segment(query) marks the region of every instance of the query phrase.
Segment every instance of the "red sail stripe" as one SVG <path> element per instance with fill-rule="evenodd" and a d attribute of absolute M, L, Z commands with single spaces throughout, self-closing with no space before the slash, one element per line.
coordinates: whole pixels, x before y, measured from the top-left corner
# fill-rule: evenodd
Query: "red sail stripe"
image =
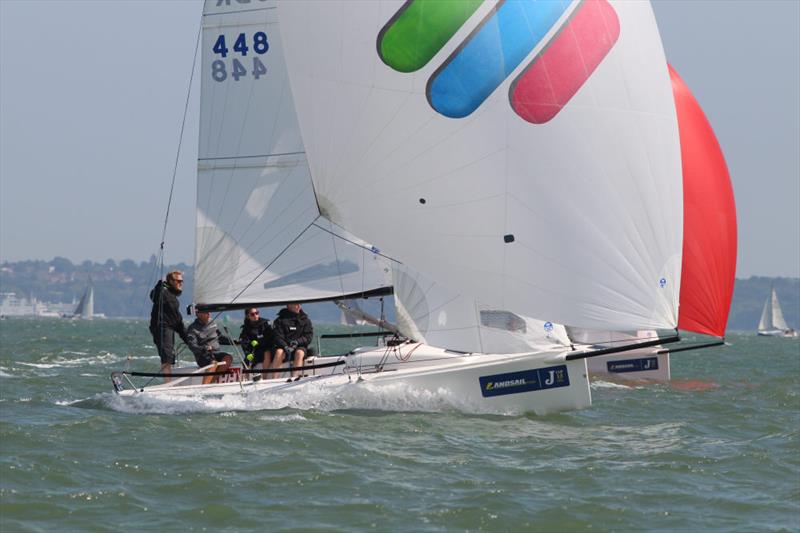
<path fill-rule="evenodd" d="M 619 21 L 613 7 L 605 0 L 585 0 L 550 43 L 526 68 L 511 85 L 509 92 L 511 106 L 520 117 L 529 122 L 539 124 L 549 121 L 564 107 L 586 81 L 617 41 L 620 31 Z"/>

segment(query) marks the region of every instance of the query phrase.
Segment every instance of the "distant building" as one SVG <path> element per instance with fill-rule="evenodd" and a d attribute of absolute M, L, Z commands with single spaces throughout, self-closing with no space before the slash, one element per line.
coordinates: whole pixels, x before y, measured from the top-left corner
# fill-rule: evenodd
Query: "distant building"
<path fill-rule="evenodd" d="M 5 316 L 55 317 L 60 317 L 66 315 L 71 314 L 75 306 L 75 302 L 65 304 L 59 303 L 39 302 L 35 297 L 29 298 L 21 298 L 11 291 L 6 293 L 0 293 L 0 315 Z"/>

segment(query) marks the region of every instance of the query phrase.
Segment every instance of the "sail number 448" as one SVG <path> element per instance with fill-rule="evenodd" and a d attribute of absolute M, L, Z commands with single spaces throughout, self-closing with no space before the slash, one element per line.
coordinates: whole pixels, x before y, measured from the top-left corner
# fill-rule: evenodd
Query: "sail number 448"
<path fill-rule="evenodd" d="M 267 68 L 258 56 L 266 54 L 269 49 L 269 43 L 265 32 L 255 32 L 249 39 L 247 34 L 241 32 L 233 43 L 232 50 L 227 46 L 229 41 L 224 34 L 219 35 L 212 49 L 214 54 L 221 57 L 213 61 L 211 65 L 211 74 L 213 79 L 218 82 L 224 82 L 230 74 L 234 81 L 239 81 L 243 76 L 252 75 L 256 80 L 267 73 Z M 252 71 L 245 65 L 251 62 L 246 59 L 249 53 L 252 60 Z M 226 60 L 229 55 L 232 55 L 230 66 Z M 238 54 L 242 59 L 234 57 Z"/>

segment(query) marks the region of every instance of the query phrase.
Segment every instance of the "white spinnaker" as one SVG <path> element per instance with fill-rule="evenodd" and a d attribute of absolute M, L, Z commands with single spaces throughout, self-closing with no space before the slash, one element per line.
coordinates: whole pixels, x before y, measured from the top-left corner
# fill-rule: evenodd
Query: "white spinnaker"
<path fill-rule="evenodd" d="M 427 65 L 413 74 L 396 72 L 385 65 L 376 52 L 376 36 L 402 5 L 402 1 L 295 0 L 278 4 L 290 78 L 320 209 L 334 222 L 369 241 L 410 267 L 490 306 L 560 323 L 599 329 L 670 329 L 676 326 L 682 243 L 682 188 L 677 123 L 665 58 L 652 10 L 646 2 L 613 2 L 621 26 L 619 39 L 591 77 L 552 121 L 534 126 L 515 115 L 508 103 L 509 84 L 544 45 L 543 41 L 474 113 L 463 119 L 446 118 L 430 108 L 424 92 L 430 75 L 492 10 L 495 2 L 486 2 Z M 505 235 L 514 235 L 514 243 L 505 243 Z"/>
<path fill-rule="evenodd" d="M 495 309 L 481 304 L 467 296 L 456 295 L 446 287 L 429 279 L 403 265 L 394 264 L 392 269 L 394 284 L 394 300 L 397 313 L 397 326 L 403 334 L 415 340 L 443 348 L 468 352 L 491 353 L 519 353 L 531 351 L 562 350 L 570 344 L 565 328 L 559 325 L 518 315 L 506 310 Z"/>
<path fill-rule="evenodd" d="M 370 250 L 369 246 L 319 215 L 287 76 L 274 2 L 242 3 L 207 0 L 204 11 L 202 43 L 202 70 L 197 195 L 195 302 L 206 304 L 254 303 L 265 304 L 290 300 L 310 301 L 364 292 L 391 285 L 389 261 Z"/>

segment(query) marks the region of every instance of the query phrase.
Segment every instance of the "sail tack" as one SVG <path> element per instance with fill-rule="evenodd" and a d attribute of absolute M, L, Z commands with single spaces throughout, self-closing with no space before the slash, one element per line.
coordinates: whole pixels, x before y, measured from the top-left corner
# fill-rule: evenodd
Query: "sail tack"
<path fill-rule="evenodd" d="M 372 243 L 415 270 L 487 306 L 558 323 L 601 329 L 674 328 L 677 324 L 682 248 L 683 201 L 677 121 L 665 59 L 651 7 L 641 2 L 610 2 L 620 33 L 602 42 L 609 49 L 593 55 L 593 69 L 571 95 L 558 100 L 559 112 L 543 124 L 533 124 L 516 113 L 508 98 L 512 83 L 567 25 L 580 2 L 556 2 L 561 10 L 521 56 L 505 24 L 500 3 L 483 2 L 429 59 L 418 60 L 412 73 L 391 68 L 377 48 L 381 31 L 404 3 L 327 0 L 282 2 L 278 7 L 289 75 L 309 168 L 321 212 L 334 223 Z M 435 73 L 451 55 L 459 62 L 459 79 L 468 80 L 486 64 L 518 65 L 502 76 L 463 119 L 447 116 L 425 96 Z M 541 8 L 552 14 L 555 2 L 525 2 L 525 13 Z M 399 56 L 403 44 L 394 39 L 391 52 Z M 468 43 L 480 32 L 480 47 Z M 470 55 L 454 56 L 468 47 Z"/>

